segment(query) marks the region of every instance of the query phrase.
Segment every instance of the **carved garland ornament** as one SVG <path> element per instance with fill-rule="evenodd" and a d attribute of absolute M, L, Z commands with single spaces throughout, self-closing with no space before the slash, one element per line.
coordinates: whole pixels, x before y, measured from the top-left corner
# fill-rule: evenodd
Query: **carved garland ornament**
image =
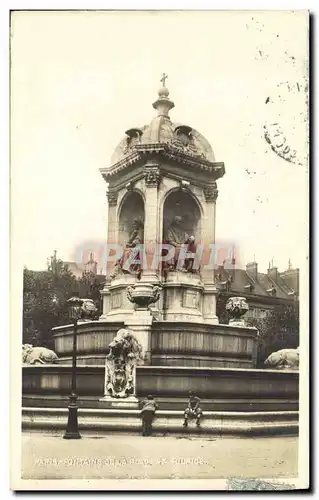
<path fill-rule="evenodd" d="M 160 171 L 158 167 L 153 167 L 145 169 L 145 175 L 144 173 L 145 182 L 148 187 L 158 187 L 160 182 Z"/>
<path fill-rule="evenodd" d="M 208 186 L 204 188 L 204 194 L 206 202 L 216 202 L 218 196 L 218 192 L 217 185 L 216 183 L 213 184 Z"/>
<path fill-rule="evenodd" d="M 117 204 L 118 197 L 118 193 L 115 191 L 109 191 L 106 193 L 107 197 L 109 206 L 116 206 Z"/>

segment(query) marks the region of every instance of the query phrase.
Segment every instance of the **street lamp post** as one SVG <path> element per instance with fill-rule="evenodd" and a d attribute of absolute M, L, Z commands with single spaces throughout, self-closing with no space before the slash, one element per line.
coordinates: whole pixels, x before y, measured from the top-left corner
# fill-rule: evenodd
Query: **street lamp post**
<path fill-rule="evenodd" d="M 70 319 L 72 319 L 74 327 L 73 332 L 73 344 L 72 367 L 72 375 L 71 392 L 69 396 L 68 417 L 68 421 L 65 433 L 63 437 L 65 439 L 80 439 L 81 437 L 78 428 L 78 412 L 76 388 L 76 369 L 77 347 L 77 329 L 78 321 L 80 318 L 81 312 L 81 308 L 83 301 L 77 297 L 72 297 L 67 301 L 69 306 L 69 311 Z"/>

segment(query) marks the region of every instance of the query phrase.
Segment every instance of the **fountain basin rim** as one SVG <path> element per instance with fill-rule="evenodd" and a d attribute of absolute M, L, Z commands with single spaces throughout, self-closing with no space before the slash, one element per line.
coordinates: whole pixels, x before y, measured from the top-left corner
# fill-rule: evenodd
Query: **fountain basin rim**
<path fill-rule="evenodd" d="M 253 369 L 255 368 L 235 368 L 213 367 L 198 367 L 172 366 L 138 365 L 136 370 L 155 371 L 165 372 L 163 371 L 176 372 L 199 372 L 224 373 L 246 373 L 257 374 L 261 373 L 270 374 L 294 374 L 299 376 L 299 370 Z M 44 371 L 46 368 L 51 369 L 53 368 L 59 371 L 66 368 L 71 371 L 73 366 L 69 364 L 62 364 L 59 363 L 55 364 L 47 364 L 29 365 L 25 364 L 21 366 L 29 370 Z M 104 365 L 93 365 L 77 365 L 77 371 L 96 371 L 105 370 Z"/>
<path fill-rule="evenodd" d="M 124 323 L 121 321 L 108 321 L 103 319 L 101 320 L 97 319 L 99 320 L 85 321 L 79 321 L 77 325 L 78 325 L 78 331 L 83 325 L 89 326 L 87 325 L 94 326 L 102 326 L 108 325 L 111 327 L 115 325 L 117 327 L 123 327 Z M 51 331 L 59 333 L 62 329 L 62 331 L 68 329 L 74 329 L 74 325 L 72 324 L 64 324 L 66 325 L 57 326 L 52 328 Z"/>
<path fill-rule="evenodd" d="M 168 326 L 173 325 L 178 329 L 178 327 L 182 328 L 186 325 L 196 328 L 197 324 L 200 328 L 207 327 L 211 327 L 217 330 L 222 329 L 236 330 L 237 327 L 227 324 L 213 324 L 204 322 L 188 321 L 177 321 L 179 322 L 171 321 L 160 320 L 153 324 L 157 328 L 162 325 Z M 110 321 L 102 319 L 103 320 L 95 320 L 82 322 L 78 322 L 78 331 L 84 326 L 106 326 L 106 325 L 110 327 L 115 326 L 120 328 L 124 323 L 123 321 Z M 52 328 L 51 330 L 55 335 L 65 330 L 71 329 L 73 331 L 74 327 L 73 324 L 67 324 L 65 325 L 57 326 Z M 239 331 L 245 331 L 255 335 L 258 331 L 257 327 L 241 326 Z M 129 324 L 129 319 L 125 322 Z"/>

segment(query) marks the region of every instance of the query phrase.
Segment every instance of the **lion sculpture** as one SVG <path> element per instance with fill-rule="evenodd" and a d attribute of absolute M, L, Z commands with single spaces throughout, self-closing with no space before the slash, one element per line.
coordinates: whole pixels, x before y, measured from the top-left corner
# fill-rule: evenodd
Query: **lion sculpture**
<path fill-rule="evenodd" d="M 264 364 L 279 370 L 291 369 L 289 370 L 299 370 L 299 347 L 296 349 L 284 349 L 277 351 L 273 353 L 265 360 Z"/>
<path fill-rule="evenodd" d="M 28 364 L 32 365 L 37 364 L 50 364 L 58 362 L 58 356 L 54 351 L 44 347 L 34 347 L 29 344 L 23 344 L 22 347 L 22 364 Z"/>

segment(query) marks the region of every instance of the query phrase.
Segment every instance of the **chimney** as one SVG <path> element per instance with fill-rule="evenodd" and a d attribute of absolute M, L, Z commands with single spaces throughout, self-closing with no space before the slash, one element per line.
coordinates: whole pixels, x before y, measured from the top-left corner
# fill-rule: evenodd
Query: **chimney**
<path fill-rule="evenodd" d="M 299 269 L 292 269 L 292 268 L 280 273 L 280 275 L 288 287 L 295 291 L 297 297 L 299 297 Z"/>
<path fill-rule="evenodd" d="M 268 271 L 267 269 L 267 274 L 270 279 L 276 283 L 278 282 L 278 268 L 276 267 L 269 267 Z"/>
<path fill-rule="evenodd" d="M 249 275 L 254 281 L 258 281 L 258 266 L 257 262 L 251 262 L 246 264 L 246 271 Z"/>

